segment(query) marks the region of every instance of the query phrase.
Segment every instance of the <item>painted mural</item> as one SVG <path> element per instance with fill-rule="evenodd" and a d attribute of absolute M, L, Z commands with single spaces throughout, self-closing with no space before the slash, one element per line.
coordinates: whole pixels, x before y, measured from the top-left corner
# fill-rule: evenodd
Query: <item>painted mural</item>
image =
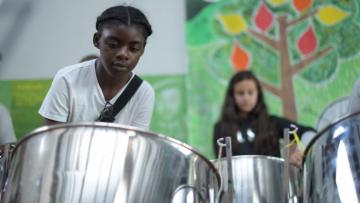
<path fill-rule="evenodd" d="M 187 1 L 188 14 L 187 25 L 187 45 L 189 57 L 189 73 L 188 77 L 189 143 L 209 157 L 213 157 L 211 138 L 213 125 L 219 116 L 227 82 L 235 71 L 252 70 L 260 79 L 264 90 L 268 108 L 272 114 L 282 115 L 292 120 L 315 127 L 319 116 L 326 106 L 336 99 L 350 94 L 354 82 L 360 75 L 360 17 L 359 10 L 360 2 L 356 0 L 324 0 L 320 1 L 310 0 L 238 0 L 204 1 Z"/>

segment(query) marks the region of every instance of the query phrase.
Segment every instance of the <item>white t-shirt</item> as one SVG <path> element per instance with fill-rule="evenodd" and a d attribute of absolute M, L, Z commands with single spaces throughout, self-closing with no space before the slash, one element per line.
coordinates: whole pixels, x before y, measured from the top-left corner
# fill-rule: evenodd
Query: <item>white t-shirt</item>
<path fill-rule="evenodd" d="M 9 113 L 5 107 L 1 105 L 0 106 L 0 144 L 13 143 L 17 142 L 16 141 L 16 137 L 14 131 L 11 117 Z"/>
<path fill-rule="evenodd" d="M 96 120 L 105 106 L 106 101 L 96 76 L 95 64 L 95 60 L 91 60 L 66 67 L 58 71 L 46 96 L 40 108 L 39 113 L 42 116 L 48 119 L 61 122 L 92 122 Z M 132 97 L 120 112 L 115 117 L 114 123 L 118 123 L 124 125 L 134 126 L 143 129 L 147 130 L 150 124 L 153 111 L 155 97 L 154 90 L 148 82 L 144 81 Z M 109 101 L 113 105 L 131 80 Z"/>

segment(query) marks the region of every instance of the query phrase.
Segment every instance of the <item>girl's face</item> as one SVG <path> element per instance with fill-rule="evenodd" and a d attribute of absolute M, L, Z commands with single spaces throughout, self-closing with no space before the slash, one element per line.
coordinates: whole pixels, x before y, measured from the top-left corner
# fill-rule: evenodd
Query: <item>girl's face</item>
<path fill-rule="evenodd" d="M 234 93 L 235 102 L 240 111 L 247 114 L 249 113 L 253 110 L 257 103 L 258 99 L 258 92 L 256 84 L 254 80 L 250 79 L 245 79 L 245 80 L 235 83 L 234 88 L 234 90 L 233 95 Z"/>
<path fill-rule="evenodd" d="M 101 32 L 96 33 L 94 37 L 95 46 L 100 49 L 101 60 L 101 64 L 103 69 L 108 75 L 113 76 L 120 76 L 131 72 L 135 67 L 138 62 L 144 51 L 145 45 L 145 40 L 144 31 L 142 27 L 138 25 L 132 25 L 128 26 L 119 24 L 120 25 L 107 26 L 103 28 Z"/>

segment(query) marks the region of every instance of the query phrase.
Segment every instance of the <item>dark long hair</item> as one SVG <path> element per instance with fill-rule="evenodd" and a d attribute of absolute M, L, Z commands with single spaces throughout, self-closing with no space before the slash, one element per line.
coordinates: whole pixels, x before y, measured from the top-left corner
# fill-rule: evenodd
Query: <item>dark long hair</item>
<path fill-rule="evenodd" d="M 241 71 L 234 74 L 230 81 L 227 89 L 220 119 L 218 122 L 222 136 L 227 135 L 231 135 L 233 141 L 237 139 L 235 137 L 238 129 L 239 123 L 243 122 L 245 119 L 251 121 L 251 127 L 255 132 L 256 134 L 254 142 L 255 153 L 265 155 L 277 155 L 279 146 L 278 141 L 277 135 L 275 131 L 275 128 L 270 119 L 265 102 L 261 86 L 259 81 L 251 71 Z M 254 109 L 250 112 L 246 118 L 241 116 L 241 111 L 236 104 L 234 93 L 234 88 L 235 84 L 245 80 L 251 80 L 255 82 L 258 94 L 258 99 Z"/>

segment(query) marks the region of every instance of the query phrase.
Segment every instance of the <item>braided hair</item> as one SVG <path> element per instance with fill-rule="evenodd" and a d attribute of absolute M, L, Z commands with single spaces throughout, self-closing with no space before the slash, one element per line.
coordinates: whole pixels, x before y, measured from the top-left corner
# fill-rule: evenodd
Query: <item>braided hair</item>
<path fill-rule="evenodd" d="M 108 25 L 121 24 L 128 25 L 126 26 L 133 25 L 140 25 L 144 28 L 144 32 L 145 40 L 152 34 L 152 30 L 151 26 L 146 17 L 140 10 L 131 6 L 125 6 L 119 5 L 121 6 L 117 6 L 111 7 L 105 10 L 101 15 L 97 17 L 96 24 L 96 30 L 98 31 L 102 31 L 103 27 Z"/>

